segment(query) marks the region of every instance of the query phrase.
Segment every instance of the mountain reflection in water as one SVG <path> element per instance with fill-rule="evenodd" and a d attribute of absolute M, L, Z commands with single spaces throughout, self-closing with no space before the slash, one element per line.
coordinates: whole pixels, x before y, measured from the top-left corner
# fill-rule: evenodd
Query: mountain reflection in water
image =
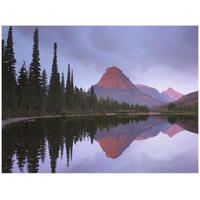
<path fill-rule="evenodd" d="M 159 134 L 167 134 L 170 138 L 178 133 L 187 130 L 194 133 L 198 133 L 198 121 L 197 116 L 167 116 L 169 117 L 153 116 L 149 117 L 147 116 L 123 117 L 112 116 L 108 117 L 84 117 L 45 119 L 39 119 L 32 122 L 22 122 L 10 125 L 3 129 L 2 142 L 2 172 L 6 173 L 15 172 L 16 164 L 20 171 L 22 172 L 36 173 L 40 171 L 40 165 L 45 163 L 45 159 L 50 160 L 50 167 L 53 174 L 56 170 L 58 157 L 64 160 L 62 156 L 66 156 L 66 162 L 61 164 L 66 168 L 70 168 L 70 162 L 72 162 L 73 154 L 73 150 L 78 142 L 89 140 L 92 145 L 96 141 L 97 141 L 108 158 L 116 159 L 135 141 L 140 141 L 155 137 Z"/>

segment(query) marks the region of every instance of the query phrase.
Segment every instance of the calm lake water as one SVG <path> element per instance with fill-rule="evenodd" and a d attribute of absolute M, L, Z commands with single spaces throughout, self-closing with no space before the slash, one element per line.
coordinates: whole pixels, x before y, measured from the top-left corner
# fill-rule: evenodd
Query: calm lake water
<path fill-rule="evenodd" d="M 34 121 L 16 123 L 8 126 L 2 130 L 2 172 L 7 173 L 18 173 L 22 172 L 27 173 L 52 173 L 50 172 L 62 173 L 133 173 L 198 173 L 198 116 L 141 116 L 135 117 L 111 116 L 109 117 L 79 117 L 46 119 L 38 119 Z"/>

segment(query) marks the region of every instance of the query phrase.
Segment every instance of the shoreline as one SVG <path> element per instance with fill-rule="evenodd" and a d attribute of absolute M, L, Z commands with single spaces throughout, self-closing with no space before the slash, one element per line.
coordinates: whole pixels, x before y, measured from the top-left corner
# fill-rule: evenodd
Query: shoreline
<path fill-rule="evenodd" d="M 98 116 L 121 116 L 119 115 L 128 116 L 146 115 L 163 115 L 170 114 L 168 113 L 152 112 L 148 112 L 150 113 L 124 113 L 126 114 L 120 113 L 116 113 L 98 114 L 83 114 L 65 115 L 55 115 L 39 116 L 25 117 L 7 118 L 2 120 L 2 129 L 6 127 L 6 126 L 10 124 L 15 123 L 22 121 L 28 121 L 32 120 L 37 119 L 59 118 L 72 117 L 81 117 Z M 189 114 L 187 113 L 170 113 L 171 114 Z"/>
<path fill-rule="evenodd" d="M 6 127 L 8 125 L 12 123 L 14 123 L 22 121 L 27 121 L 35 119 L 46 118 L 56 118 L 65 117 L 61 115 L 49 116 L 49 115 L 47 116 L 40 116 L 24 117 L 8 118 L 2 120 L 2 129 Z"/>

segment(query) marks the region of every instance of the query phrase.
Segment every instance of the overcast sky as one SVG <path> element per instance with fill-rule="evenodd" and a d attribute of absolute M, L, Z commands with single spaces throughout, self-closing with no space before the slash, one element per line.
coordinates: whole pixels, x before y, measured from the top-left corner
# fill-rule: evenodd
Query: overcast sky
<path fill-rule="evenodd" d="M 116 66 L 121 69 L 128 78 L 135 84 L 144 84 L 156 88 L 161 92 L 169 87 L 173 88 L 179 92 L 186 94 L 198 90 L 198 26 L 38 26 L 39 34 L 39 44 L 41 69 L 46 69 L 48 78 L 50 78 L 53 56 L 53 45 L 56 41 L 58 45 L 58 67 L 60 74 L 63 70 L 66 79 L 68 63 L 74 71 L 74 83 L 79 87 L 86 89 L 97 83 L 105 71 L 107 67 Z M 17 61 L 16 66 L 17 75 L 24 59 L 28 68 L 31 62 L 32 56 L 33 34 L 36 27 L 32 26 L 13 26 L 13 33 L 15 57 Z M 2 38 L 7 40 L 8 27 L 2 26 Z"/>

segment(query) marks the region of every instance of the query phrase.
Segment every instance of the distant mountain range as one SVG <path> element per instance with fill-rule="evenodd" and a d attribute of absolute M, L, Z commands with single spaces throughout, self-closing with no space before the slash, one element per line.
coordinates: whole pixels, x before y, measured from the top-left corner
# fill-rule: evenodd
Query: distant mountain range
<path fill-rule="evenodd" d="M 161 93 L 156 89 L 145 85 L 137 84 L 136 83 L 136 87 L 142 92 L 163 103 L 167 103 L 172 102 L 182 97 L 184 95 L 180 93 L 171 88 L 171 87 Z"/>
<path fill-rule="evenodd" d="M 178 99 L 182 97 L 184 95 L 176 91 L 171 88 L 169 88 L 161 93 L 156 89 L 145 85 L 138 84 L 134 85 L 126 75 L 118 68 L 114 66 L 113 67 L 107 68 L 106 71 L 101 78 L 99 82 L 95 85 L 94 86 L 94 90 L 98 98 L 102 97 L 106 98 L 109 96 L 110 99 L 116 100 L 121 103 L 122 102 L 126 102 L 134 105 L 138 103 L 140 105 L 146 105 L 149 107 L 153 107 L 162 105 L 164 103 L 168 103 Z"/>
<path fill-rule="evenodd" d="M 193 104 L 198 103 L 198 91 L 194 92 L 193 92 L 183 96 L 179 99 L 173 102 L 174 103 L 178 106 L 183 106 L 183 105 L 187 106 Z M 152 106 L 151 111 L 154 111 L 167 110 L 168 104 L 164 104 L 159 106 L 153 107 Z"/>

